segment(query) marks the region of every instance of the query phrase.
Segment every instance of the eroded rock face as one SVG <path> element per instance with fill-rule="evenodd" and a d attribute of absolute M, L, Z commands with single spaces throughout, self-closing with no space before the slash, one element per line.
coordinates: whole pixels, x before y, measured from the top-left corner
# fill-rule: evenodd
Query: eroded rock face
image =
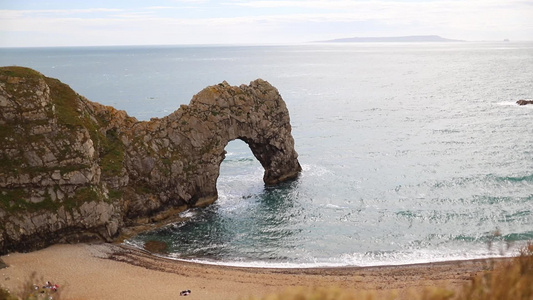
<path fill-rule="evenodd" d="M 247 86 L 233 87 L 225 83 L 206 88 L 192 98 L 190 105 L 181 107 L 177 111 L 166 117 L 136 124 L 127 135 L 144 138 L 128 141 L 126 167 L 131 181 L 136 182 L 135 186 L 148 186 L 159 191 L 157 207 L 164 206 L 166 201 L 180 200 L 192 205 L 201 206 L 211 203 L 217 198 L 216 181 L 219 175 L 219 167 L 225 156 L 224 149 L 230 140 L 241 139 L 247 143 L 255 156 L 265 169 L 264 182 L 270 185 L 296 177 L 301 169 L 295 152 L 288 112 L 284 102 L 276 89 L 263 80 L 256 80 Z M 148 201 L 137 192 L 131 192 L 137 195 L 138 203 L 132 203 L 137 208 L 128 213 L 132 214 L 143 213 L 152 209 L 144 204 Z"/>
<path fill-rule="evenodd" d="M 277 90 L 268 83 L 259 79 L 241 87 L 230 86 L 226 82 L 206 88 L 193 97 L 189 105 L 184 105 L 167 117 L 140 122 L 121 111 L 89 101 L 58 81 L 26 68 L 7 67 L 0 69 L 0 253 L 16 250 L 31 250 L 59 242 L 97 239 L 110 241 L 118 235 L 122 227 L 157 219 L 157 215 L 170 209 L 208 205 L 217 199 L 216 182 L 228 142 L 237 139 L 245 141 L 265 169 L 264 183 L 270 185 L 296 177 L 301 170 L 294 147 L 288 110 Z"/>

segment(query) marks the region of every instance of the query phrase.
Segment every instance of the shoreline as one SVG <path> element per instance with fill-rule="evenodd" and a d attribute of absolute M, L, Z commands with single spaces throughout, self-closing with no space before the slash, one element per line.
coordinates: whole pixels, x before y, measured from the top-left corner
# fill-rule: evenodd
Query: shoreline
<path fill-rule="evenodd" d="M 278 270 L 289 270 L 293 269 L 298 270 L 306 270 L 343 269 L 352 269 L 375 268 L 388 268 L 412 266 L 418 266 L 422 267 L 427 265 L 446 264 L 451 264 L 461 262 L 501 261 L 510 259 L 520 254 L 505 256 L 498 256 L 482 258 L 461 258 L 445 260 L 435 261 L 407 263 L 368 265 L 327 265 L 307 266 L 295 264 L 295 266 L 281 266 L 273 264 L 272 266 L 257 266 L 252 263 L 249 265 L 238 265 L 231 262 L 221 262 L 205 260 L 191 260 L 179 258 L 175 258 L 152 252 L 134 245 L 125 243 L 114 243 L 112 244 L 122 249 L 134 252 L 138 252 L 158 258 L 166 260 L 198 265 L 203 265 L 217 267 L 217 266 L 230 268 L 251 270 L 255 269 Z"/>
<path fill-rule="evenodd" d="M 410 299 L 413 293 L 418 293 L 435 286 L 457 291 L 475 275 L 490 268 L 496 260 L 470 260 L 394 266 L 359 267 L 283 268 L 256 268 L 210 265 L 164 258 L 130 246 L 111 244 L 63 244 L 28 253 L 14 253 L 0 257 L 7 263 L 8 267 L 0 270 L 0 285 L 12 291 L 19 289 L 23 282 L 34 272 L 45 281 L 51 281 L 60 285 L 63 299 L 170 299 L 178 297 L 181 290 L 192 290 L 188 299 L 248 299 L 253 296 L 258 298 L 292 288 L 327 287 L 336 287 L 359 292 L 370 292 L 378 299 L 389 297 L 394 294 L 399 299 Z"/>

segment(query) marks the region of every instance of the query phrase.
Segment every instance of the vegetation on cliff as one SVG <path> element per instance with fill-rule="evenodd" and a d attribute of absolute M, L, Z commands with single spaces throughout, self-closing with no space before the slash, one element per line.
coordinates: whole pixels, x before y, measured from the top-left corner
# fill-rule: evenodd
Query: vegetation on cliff
<path fill-rule="evenodd" d="M 479 274 L 473 274 L 471 280 L 458 291 L 452 291 L 445 287 L 439 287 L 427 288 L 421 293 L 412 292 L 409 298 L 415 300 L 529 300 L 533 299 L 533 244 L 523 249 L 521 255 L 510 260 L 506 261 L 486 261 L 490 265 L 487 271 Z M 379 299 L 384 299 L 377 297 L 370 291 L 356 291 L 331 287 L 318 287 L 309 289 L 292 289 L 279 293 L 260 298 L 264 300 L 349 300 L 364 299 L 368 300 Z M 384 298 L 392 300 L 398 298 L 393 294 Z M 253 300 L 258 298 L 251 298 L 248 300 Z"/>

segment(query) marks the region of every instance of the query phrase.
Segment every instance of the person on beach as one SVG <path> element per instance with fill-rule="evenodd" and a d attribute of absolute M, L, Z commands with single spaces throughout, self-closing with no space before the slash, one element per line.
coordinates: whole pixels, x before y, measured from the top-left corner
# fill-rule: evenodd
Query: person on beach
<path fill-rule="evenodd" d="M 53 284 L 49 281 L 47 281 L 43 287 L 43 289 L 49 289 L 53 291 L 53 292 L 57 292 L 57 291 L 59 287 L 59 285 L 55 284 Z"/>

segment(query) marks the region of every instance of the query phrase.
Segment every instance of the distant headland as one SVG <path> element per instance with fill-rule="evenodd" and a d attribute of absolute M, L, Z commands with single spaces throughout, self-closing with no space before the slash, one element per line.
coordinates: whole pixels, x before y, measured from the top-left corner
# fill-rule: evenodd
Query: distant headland
<path fill-rule="evenodd" d="M 464 40 L 459 40 L 444 38 L 437 35 L 420 35 L 418 36 L 410 36 L 388 37 L 360 37 L 342 38 L 330 40 L 320 41 L 317 42 L 332 43 L 357 43 L 380 42 L 464 42 Z"/>

